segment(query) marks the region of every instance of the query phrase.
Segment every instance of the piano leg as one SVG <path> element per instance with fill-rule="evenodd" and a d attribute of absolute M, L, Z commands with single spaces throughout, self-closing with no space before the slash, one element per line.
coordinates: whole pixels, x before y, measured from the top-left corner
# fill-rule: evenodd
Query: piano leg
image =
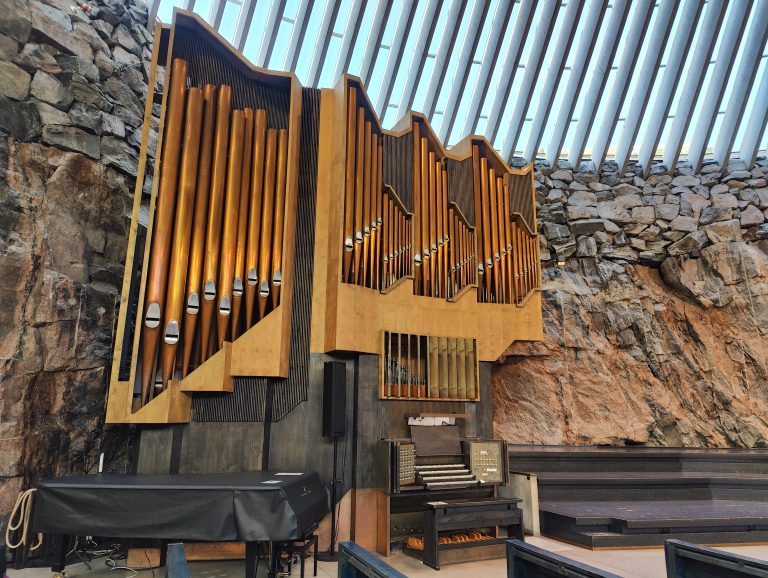
<path fill-rule="evenodd" d="M 67 551 L 66 547 L 67 543 L 67 536 L 59 534 L 55 534 L 52 537 L 51 562 L 52 561 L 51 571 L 54 573 L 61 573 L 65 570 L 66 555 Z"/>
<path fill-rule="evenodd" d="M 256 578 L 258 559 L 258 542 L 246 542 L 245 576 L 247 578 Z"/>

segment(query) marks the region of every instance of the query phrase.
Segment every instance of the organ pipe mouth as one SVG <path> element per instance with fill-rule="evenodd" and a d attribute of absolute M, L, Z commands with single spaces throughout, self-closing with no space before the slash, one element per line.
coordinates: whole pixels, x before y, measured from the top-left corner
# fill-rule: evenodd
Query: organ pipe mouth
<path fill-rule="evenodd" d="M 164 340 L 166 344 L 172 345 L 176 344 L 179 340 L 179 325 L 177 321 L 173 320 L 167 324 L 164 336 Z"/>
<path fill-rule="evenodd" d="M 219 306 L 219 314 L 223 316 L 227 316 L 230 314 L 231 310 L 230 297 L 225 295 L 221 298 Z"/>
<path fill-rule="evenodd" d="M 370 237 L 370 230 L 369 226 L 366 225 L 364 228 L 364 236 L 368 237 L 369 235 Z"/>
<path fill-rule="evenodd" d="M 199 296 L 197 292 L 189 294 L 187 301 L 186 313 L 193 315 L 196 315 L 199 311 Z"/>
<path fill-rule="evenodd" d="M 253 286 L 257 285 L 258 283 L 258 273 L 256 269 L 252 268 L 248 270 L 247 283 L 248 285 Z"/>
<path fill-rule="evenodd" d="M 215 282 L 211 279 L 205 282 L 204 291 L 204 299 L 210 301 L 215 300 L 216 293 Z"/>
<path fill-rule="evenodd" d="M 153 329 L 159 327 L 160 321 L 160 307 L 157 302 L 153 302 L 148 306 L 145 318 L 145 324 L 147 328 Z"/>
<path fill-rule="evenodd" d="M 355 233 L 355 242 L 358 243 L 362 243 L 363 239 L 363 235 L 362 231 L 359 231 Z"/>
<path fill-rule="evenodd" d="M 352 237 L 347 237 L 345 240 L 345 250 L 350 252 L 353 251 L 354 246 L 354 242 Z"/>
<path fill-rule="evenodd" d="M 269 285 L 267 281 L 262 281 L 262 282 L 260 286 L 259 293 L 260 297 L 267 297 L 269 294 Z"/>
<path fill-rule="evenodd" d="M 281 272 L 279 271 L 275 271 L 273 275 L 273 279 L 272 282 L 273 286 L 277 286 L 276 287 L 281 285 Z"/>
<path fill-rule="evenodd" d="M 233 296 L 235 297 L 241 297 L 244 291 L 242 280 L 239 278 L 235 278 L 233 284 Z"/>

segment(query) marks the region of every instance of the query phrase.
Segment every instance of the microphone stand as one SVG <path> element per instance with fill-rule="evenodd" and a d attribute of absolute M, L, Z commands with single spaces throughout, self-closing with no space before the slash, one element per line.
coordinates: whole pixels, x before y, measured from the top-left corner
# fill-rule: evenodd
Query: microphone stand
<path fill-rule="evenodd" d="M 338 553 L 335 549 L 336 541 L 336 517 L 337 507 L 336 503 L 337 487 L 337 458 L 338 442 L 340 435 L 333 435 L 333 466 L 331 496 L 331 524 L 330 545 L 328 551 L 318 553 L 318 560 L 325 562 L 334 562 L 338 560 Z"/>

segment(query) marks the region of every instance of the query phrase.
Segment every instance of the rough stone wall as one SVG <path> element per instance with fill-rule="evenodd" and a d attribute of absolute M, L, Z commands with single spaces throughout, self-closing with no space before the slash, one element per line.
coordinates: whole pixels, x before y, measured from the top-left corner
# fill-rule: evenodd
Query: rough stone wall
<path fill-rule="evenodd" d="M 0 520 L 7 514 L 18 491 L 40 478 L 92 470 L 105 443 L 103 416 L 114 329 L 125 258 L 151 51 L 146 8 L 141 0 L 98 0 L 85 11 L 73 0 L 0 0 L 0 304 Z"/>
<path fill-rule="evenodd" d="M 537 200 L 542 260 L 545 341 L 536 345 L 515 344 L 494 371 L 495 433 L 514 443 L 569 444 L 628 444 L 756 447 L 768 445 L 768 206 L 768 161 L 762 157 L 751 171 L 733 162 L 724 175 L 715 164 L 707 164 L 699 175 L 683 164 L 671 176 L 656 166 L 645 181 L 632 166 L 622 178 L 610 163 L 600 175 L 586 162 L 578 173 L 562 162 L 555 170 L 538 166 L 536 174 Z M 556 267 L 556 254 L 566 258 L 565 268 Z"/>

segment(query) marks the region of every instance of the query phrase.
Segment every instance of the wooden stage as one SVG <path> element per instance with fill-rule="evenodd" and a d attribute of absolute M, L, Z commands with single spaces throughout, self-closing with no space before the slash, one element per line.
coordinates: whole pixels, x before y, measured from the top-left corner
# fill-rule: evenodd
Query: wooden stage
<path fill-rule="evenodd" d="M 765 543 L 768 538 L 768 450 L 720 450 L 661 448 L 597 448 L 510 446 L 510 469 L 515 472 L 536 473 L 538 478 L 539 508 L 542 534 L 592 549 L 660 546 L 666 539 L 676 538 L 702 544 Z"/>

